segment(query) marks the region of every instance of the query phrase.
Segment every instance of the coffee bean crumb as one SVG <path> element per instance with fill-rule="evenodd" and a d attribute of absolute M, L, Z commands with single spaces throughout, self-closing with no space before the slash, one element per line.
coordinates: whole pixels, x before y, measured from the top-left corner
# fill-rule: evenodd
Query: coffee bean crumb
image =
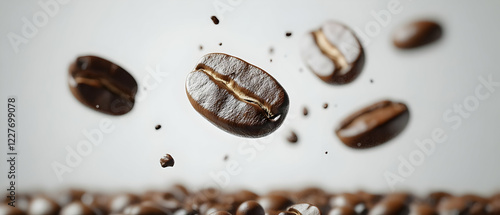
<path fill-rule="evenodd" d="M 274 52 L 274 48 L 272 47 L 270 47 L 269 52 L 271 54 L 275 53 Z"/>
<path fill-rule="evenodd" d="M 270 59 L 270 63 L 271 62 L 274 60 Z"/>
<path fill-rule="evenodd" d="M 219 46 L 222 46 L 222 41 L 220 44 L 219 42 Z"/>
<path fill-rule="evenodd" d="M 325 151 L 325 154 L 328 154 L 328 151 Z"/>
<path fill-rule="evenodd" d="M 373 79 L 370 79 L 370 83 L 374 83 Z"/>
<path fill-rule="evenodd" d="M 323 106 L 324 109 L 327 109 L 328 107 L 328 103 L 324 103 Z"/>
<path fill-rule="evenodd" d="M 229 157 L 228 155 L 225 155 L 223 159 L 225 161 L 227 161 Z"/>
<path fill-rule="evenodd" d="M 307 107 L 304 107 L 303 110 L 303 115 L 306 116 L 308 115 L 308 111 Z"/>
<path fill-rule="evenodd" d="M 169 154 L 167 154 L 160 159 L 160 163 L 163 168 L 170 167 L 168 166 L 173 167 L 175 162 L 174 161 L 173 157 Z"/>
<path fill-rule="evenodd" d="M 219 19 L 215 16 L 211 16 L 211 19 L 215 25 L 218 25 L 219 23 Z"/>
<path fill-rule="evenodd" d="M 288 37 L 292 36 L 292 32 L 286 32 L 285 36 L 286 34 L 286 37 Z"/>
<path fill-rule="evenodd" d="M 199 47 L 199 50 L 203 50 L 203 46 L 201 44 Z"/>
<path fill-rule="evenodd" d="M 293 143 L 299 142 L 298 141 L 298 137 L 296 133 L 292 131 L 291 131 L 287 138 L 288 142 Z"/>
<path fill-rule="evenodd" d="M 160 126 L 159 124 L 155 126 L 156 131 L 157 130 L 161 129 L 161 124 Z"/>

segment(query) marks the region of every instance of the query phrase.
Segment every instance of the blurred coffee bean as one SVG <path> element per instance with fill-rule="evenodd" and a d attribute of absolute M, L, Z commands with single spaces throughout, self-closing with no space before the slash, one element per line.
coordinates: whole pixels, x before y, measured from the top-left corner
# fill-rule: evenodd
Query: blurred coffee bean
<path fill-rule="evenodd" d="M 53 215 L 57 215 L 58 214 L 60 210 L 60 206 L 53 200 L 45 196 L 37 196 L 33 198 L 32 198 L 29 204 L 27 214 Z"/>
<path fill-rule="evenodd" d="M 287 210 L 288 211 L 296 213 L 298 215 L 321 215 L 321 213 L 319 208 L 313 205 L 306 203 L 302 203 L 298 204 L 295 204 L 289 207 Z"/>
<path fill-rule="evenodd" d="M 119 194 L 110 199 L 108 203 L 108 211 L 111 213 L 121 213 L 127 206 L 138 203 L 140 202 L 140 198 L 136 195 L 127 193 L 122 193 L 124 194 Z"/>
<path fill-rule="evenodd" d="M 437 23 L 433 21 L 424 20 L 420 20 L 405 25 L 397 29 L 394 34 L 393 38 L 393 42 L 396 47 L 403 49 L 407 49 L 419 47 L 433 42 L 437 40 L 441 37 L 443 31 L 441 26 Z"/>
<path fill-rule="evenodd" d="M 278 195 L 268 195 L 266 196 L 262 196 L 257 199 L 257 202 L 263 207 L 266 212 L 271 210 L 274 211 L 280 211 L 285 210 L 294 203 L 288 198 L 284 196 Z"/>
<path fill-rule="evenodd" d="M 64 206 L 61 210 L 60 215 L 99 215 L 92 208 L 86 205 L 79 201 L 73 201 L 73 202 Z"/>
<path fill-rule="evenodd" d="M 15 207 L 13 207 L 5 203 L 0 203 L 0 214 L 5 215 L 23 215 L 27 214 L 25 213 L 21 210 Z"/>
<path fill-rule="evenodd" d="M 265 212 L 263 207 L 258 203 L 255 201 L 251 200 L 243 203 L 239 206 L 236 212 L 236 215 L 265 215 Z"/>

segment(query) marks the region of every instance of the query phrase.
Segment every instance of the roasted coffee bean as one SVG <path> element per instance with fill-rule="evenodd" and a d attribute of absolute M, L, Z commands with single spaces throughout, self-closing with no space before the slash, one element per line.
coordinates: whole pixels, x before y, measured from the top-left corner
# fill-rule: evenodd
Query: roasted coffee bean
<path fill-rule="evenodd" d="M 296 133 L 292 131 L 291 131 L 287 137 L 287 141 L 291 143 L 294 143 L 298 142 L 298 137 Z"/>
<path fill-rule="evenodd" d="M 138 204 L 130 205 L 126 207 L 123 211 L 123 215 L 164 215 L 171 214 L 171 212 L 167 210 L 163 209 L 159 206 L 151 202 L 147 201 Z"/>
<path fill-rule="evenodd" d="M 437 22 L 424 20 L 422 21 L 418 21 L 410 23 L 401 27 L 394 32 L 393 42 L 396 47 L 403 49 L 407 49 L 419 47 L 433 42 L 437 40 L 441 37 L 442 33 L 442 28 Z"/>
<path fill-rule="evenodd" d="M 427 204 L 418 203 L 414 203 L 410 205 L 410 211 L 409 215 L 437 215 L 436 211 L 435 211 L 434 207 L 431 206 Z"/>
<path fill-rule="evenodd" d="M 300 49 L 302 57 L 308 67 L 323 81 L 330 84 L 345 84 L 354 80 L 360 73 L 364 65 L 365 58 L 363 49 L 356 35 L 346 26 L 337 22 L 329 21 L 324 24 L 320 29 L 312 32 L 304 37 L 301 43 Z"/>
<path fill-rule="evenodd" d="M 309 112 L 306 106 L 305 108 L 304 106 L 303 111 L 303 115 L 306 116 L 307 116 Z"/>
<path fill-rule="evenodd" d="M 24 215 L 27 213 L 25 213 L 21 210 L 16 207 L 13 207 L 7 204 L 1 203 L 0 206 L 0 214 L 11 215 Z"/>
<path fill-rule="evenodd" d="M 226 54 L 218 53 L 206 54 L 194 70 L 188 74 L 186 81 L 186 93 L 192 105 L 199 113 L 216 126 L 223 130 L 236 135 L 247 137 L 261 137 L 269 134 L 278 128 L 282 123 L 288 111 L 289 101 L 287 93 L 283 88 L 276 80 L 263 70 L 240 59 Z"/>
<path fill-rule="evenodd" d="M 320 209 L 317 207 L 313 205 L 306 203 L 303 203 L 299 204 L 295 204 L 289 207 L 287 210 L 288 211 L 296 213 L 298 215 L 321 215 Z"/>
<path fill-rule="evenodd" d="M 247 201 L 242 203 L 238 208 L 236 212 L 236 215 L 265 215 L 265 213 L 264 208 L 255 201 L 251 200 L 252 201 Z"/>
<path fill-rule="evenodd" d="M 451 197 L 452 196 L 448 193 L 444 192 L 432 192 L 434 193 L 430 193 L 425 200 L 425 202 L 429 203 L 430 205 L 435 207 L 436 206 L 438 205 L 440 201 L 449 197 Z"/>
<path fill-rule="evenodd" d="M 351 115 L 341 122 L 340 126 L 336 131 L 337 136 L 343 143 L 352 148 L 367 148 L 379 145 L 391 139 L 400 133 L 406 126 L 409 120 L 409 112 L 407 106 L 402 103 L 398 103 L 385 100 L 387 101 L 381 101 L 360 110 Z"/>
<path fill-rule="evenodd" d="M 69 189 L 71 190 L 66 190 L 58 194 L 56 199 L 58 204 L 61 206 L 66 205 L 74 201 L 81 201 L 82 196 L 86 193 L 85 192 L 84 190 L 74 189 Z"/>
<path fill-rule="evenodd" d="M 86 205 L 79 201 L 75 201 L 69 204 L 68 204 L 61 209 L 60 215 L 76 215 L 74 214 L 83 215 L 96 215 L 97 213 L 90 207 Z"/>
<path fill-rule="evenodd" d="M 125 193 L 126 194 L 120 194 L 113 197 L 108 203 L 108 211 L 111 213 L 121 213 L 127 206 L 138 203 L 140 202 L 140 198 L 137 196 L 133 194 L 129 194 Z"/>
<path fill-rule="evenodd" d="M 437 207 L 439 214 L 448 215 L 448 214 L 459 215 L 463 215 L 468 214 L 467 212 L 469 207 L 469 203 L 466 198 L 458 197 L 450 197 L 441 201 Z"/>
<path fill-rule="evenodd" d="M 47 197 L 43 196 L 37 196 L 37 197 L 32 198 L 29 204 L 27 214 L 37 214 L 52 215 L 56 215 L 58 214 L 60 210 L 60 206 L 53 200 Z"/>
<path fill-rule="evenodd" d="M 500 215 L 500 198 L 496 198 L 491 200 L 486 207 L 486 210 L 488 214 L 495 215 Z"/>
<path fill-rule="evenodd" d="M 262 196 L 257 199 L 257 202 L 263 207 L 266 212 L 270 210 L 277 211 L 285 210 L 288 207 L 294 203 L 288 198 L 284 196 L 280 195 L 268 195 L 266 196 Z"/>
<path fill-rule="evenodd" d="M 337 207 L 333 208 L 329 211 L 328 215 L 357 215 L 356 211 L 352 207 L 348 206 L 340 206 L 342 207 Z"/>
<path fill-rule="evenodd" d="M 160 163 L 163 168 L 169 167 L 173 167 L 175 163 L 175 162 L 173 158 L 170 154 L 167 154 L 160 159 Z"/>
<path fill-rule="evenodd" d="M 353 208 L 357 205 L 364 202 L 363 201 L 362 198 L 358 195 L 357 195 L 350 193 L 342 193 L 330 198 L 330 203 L 329 203 L 331 207 L 339 207 L 348 206 Z"/>
<path fill-rule="evenodd" d="M 129 73 L 119 66 L 109 61 L 99 57 L 93 56 L 83 56 L 77 58 L 75 62 L 69 67 L 69 85 L 72 93 L 80 102 L 93 109 L 107 114 L 116 115 L 122 115 L 128 113 L 133 108 L 138 85 L 134 79 Z"/>
<path fill-rule="evenodd" d="M 213 212 L 208 215 L 232 215 L 232 214 L 226 211 L 215 211 L 217 212 Z"/>
<path fill-rule="evenodd" d="M 388 197 L 390 198 L 385 197 L 385 198 L 381 200 L 378 204 L 377 203 L 371 211 L 370 209 L 369 215 L 394 215 L 407 214 L 409 209 L 406 203 L 408 201 L 404 198 L 396 197 Z"/>

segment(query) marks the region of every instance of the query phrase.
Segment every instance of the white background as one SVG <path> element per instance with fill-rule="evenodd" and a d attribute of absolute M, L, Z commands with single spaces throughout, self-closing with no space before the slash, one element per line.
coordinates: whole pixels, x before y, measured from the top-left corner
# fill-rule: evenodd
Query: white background
<path fill-rule="evenodd" d="M 7 97 L 13 95 L 18 97 L 18 191 L 55 190 L 77 186 L 85 189 L 110 191 L 127 190 L 139 192 L 149 189 L 162 189 L 179 182 L 200 189 L 213 181 L 209 173 L 224 171 L 228 162 L 238 163 L 239 173 L 230 177 L 230 183 L 224 189 L 247 188 L 263 192 L 276 188 L 298 189 L 309 186 L 318 186 L 333 192 L 363 189 L 376 192 L 390 192 L 384 176 L 385 171 L 398 172 L 399 156 L 407 157 L 418 148 L 413 141 L 430 138 L 433 128 L 443 128 L 448 138 L 446 142 L 436 145 L 435 151 L 403 182 L 397 184 L 396 188 L 423 194 L 439 189 L 458 194 L 469 192 L 487 195 L 500 190 L 500 150 L 499 113 L 500 92 L 494 92 L 455 130 L 441 117 L 446 111 L 473 94 L 479 84 L 478 77 L 492 75 L 494 80 L 500 81 L 498 68 L 500 1 L 463 1 L 400 0 L 401 13 L 392 15 L 388 24 L 365 46 L 366 64 L 360 76 L 353 82 L 344 86 L 333 86 L 323 83 L 303 65 L 298 48 L 300 37 L 331 19 L 364 31 L 366 25 L 375 20 L 371 13 L 386 9 L 388 1 L 284 1 L 244 0 L 232 6 L 224 0 L 218 0 L 232 9 L 223 13 L 220 25 L 214 25 L 209 17 L 217 14 L 213 0 L 197 1 L 81 1 L 71 0 L 59 9 L 27 44 L 19 45 L 19 52 L 15 53 L 7 37 L 9 31 L 22 36 L 23 16 L 32 21 L 34 14 L 42 10 L 37 1 L 2 1 L 0 8 L 0 153 L 0 188 L 7 185 L 6 131 Z M 213 126 L 192 108 L 185 94 L 184 85 L 186 74 L 192 70 L 201 56 L 211 52 L 222 52 L 237 56 L 264 69 L 278 80 L 287 91 L 291 101 L 289 113 L 282 127 L 265 139 L 253 140 L 233 136 Z M 97 55 L 113 61 L 130 72 L 140 84 L 139 95 L 141 99 L 130 113 L 117 117 L 105 115 L 83 106 L 70 93 L 67 82 L 68 65 L 79 55 Z M 369 150 L 352 150 L 341 143 L 334 134 L 334 129 L 343 117 L 364 106 L 385 98 L 404 102 L 409 106 L 411 117 L 408 126 L 398 137 L 383 145 Z M 416 50 L 404 51 L 394 49 L 390 38 L 396 27 L 419 18 L 432 18 L 443 24 L 444 36 L 436 43 Z M 105 135 L 102 144 L 95 147 L 71 173 L 65 173 L 61 183 L 50 165 L 54 162 L 66 164 L 67 146 L 74 148 L 86 138 L 81 131 L 96 129 L 103 118 L 111 120 L 116 130 Z M 157 68 L 163 74 L 169 74 L 156 82 L 157 88 L 143 90 L 143 79 L 149 76 L 147 68 Z M 158 159 L 166 153 L 172 154 L 176 162 L 173 168 L 161 169 Z M 295 130 L 300 138 L 298 144 L 290 145 L 285 138 L 290 130 Z M 253 157 L 247 150 L 257 150 L 248 143 L 258 143 L 265 147 Z M 303 117 L 301 113 L 304 106 L 309 108 L 309 116 Z M 158 124 L 163 126 L 158 132 L 153 128 Z M 284 37 L 287 31 L 294 33 L 291 37 Z M 328 110 L 321 107 L 326 101 L 329 105 Z M 269 53 L 270 46 L 274 48 L 274 54 Z"/>

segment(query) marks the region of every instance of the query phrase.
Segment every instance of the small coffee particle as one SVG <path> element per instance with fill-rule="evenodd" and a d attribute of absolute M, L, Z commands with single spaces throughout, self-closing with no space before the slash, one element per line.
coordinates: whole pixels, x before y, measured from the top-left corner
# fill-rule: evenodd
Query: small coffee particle
<path fill-rule="evenodd" d="M 298 137 L 296 133 L 292 131 L 291 131 L 287 138 L 288 142 L 293 143 L 299 142 L 298 141 Z"/>
<path fill-rule="evenodd" d="M 271 62 L 274 60 L 270 59 L 270 63 Z"/>
<path fill-rule="evenodd" d="M 230 156 L 226 155 L 224 157 L 224 161 L 227 161 L 229 157 Z"/>
<path fill-rule="evenodd" d="M 304 107 L 303 110 L 303 115 L 306 116 L 308 115 L 308 111 L 307 107 Z"/>
<path fill-rule="evenodd" d="M 275 53 L 274 52 L 274 48 L 272 47 L 270 47 L 269 52 L 271 54 Z"/>
<path fill-rule="evenodd" d="M 203 46 L 201 44 L 199 47 L 199 50 L 203 50 Z"/>
<path fill-rule="evenodd" d="M 160 126 L 159 124 L 155 126 L 156 131 L 157 130 L 161 129 L 161 124 Z"/>
<path fill-rule="evenodd" d="M 370 83 L 373 83 L 374 82 L 373 79 L 370 79 Z"/>
<path fill-rule="evenodd" d="M 328 154 L 328 151 L 325 151 L 325 154 Z"/>
<path fill-rule="evenodd" d="M 215 16 L 211 16 L 211 19 L 215 25 L 218 25 L 219 23 L 219 19 Z"/>
<path fill-rule="evenodd" d="M 173 167 L 174 165 L 174 161 L 173 157 L 169 154 L 166 154 L 165 156 L 160 159 L 160 163 L 163 168 L 170 167 L 168 166 Z"/>
<path fill-rule="evenodd" d="M 290 32 L 286 32 L 285 36 L 286 34 L 286 37 L 289 37 L 293 34 Z"/>
<path fill-rule="evenodd" d="M 323 106 L 324 109 L 327 109 L 328 107 L 328 103 L 324 103 Z"/>
<path fill-rule="evenodd" d="M 220 44 L 219 42 L 219 46 L 222 46 L 222 41 Z"/>

